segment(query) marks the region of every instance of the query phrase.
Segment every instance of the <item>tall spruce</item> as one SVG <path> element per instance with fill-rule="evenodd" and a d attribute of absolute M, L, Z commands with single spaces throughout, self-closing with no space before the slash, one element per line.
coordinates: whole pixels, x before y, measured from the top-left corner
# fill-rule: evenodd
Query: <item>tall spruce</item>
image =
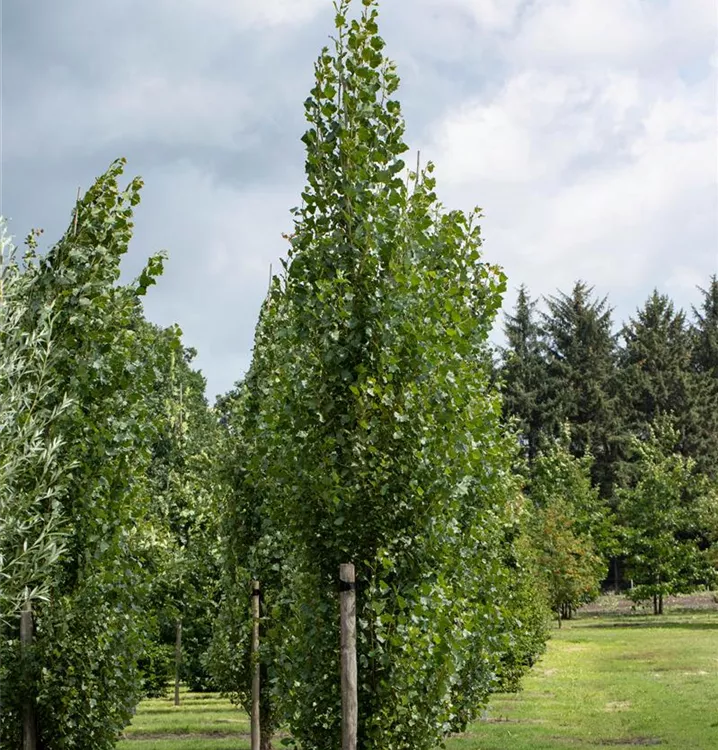
<path fill-rule="evenodd" d="M 597 299 L 592 288 L 579 280 L 570 294 L 561 293 L 547 299 L 548 312 L 543 315 L 547 349 L 548 380 L 544 416 L 544 423 L 547 430 L 556 437 L 560 436 L 565 421 L 570 425 L 570 452 L 578 458 L 590 453 L 595 457 L 591 476 L 605 498 L 611 497 L 613 491 L 615 466 L 618 447 L 618 424 L 616 414 L 614 390 L 616 355 L 616 338 L 612 331 L 611 309 L 608 305 L 607 298 Z"/>
<path fill-rule="evenodd" d="M 697 419 L 694 430 L 688 437 L 688 451 L 695 459 L 700 470 L 711 477 L 718 477 L 718 276 L 713 275 L 707 288 L 700 289 L 703 299 L 699 307 L 693 307 L 693 318 L 692 332 L 693 346 L 692 357 L 694 380 L 694 391 L 697 401 Z"/>
<path fill-rule="evenodd" d="M 699 288 L 703 298 L 702 302 L 699 307 L 693 307 L 694 321 L 694 340 L 693 361 L 697 371 L 711 375 L 718 381 L 718 276 L 714 274 L 711 278 L 707 289 Z"/>
<path fill-rule="evenodd" d="M 692 370 L 693 351 L 692 340 L 683 311 L 677 311 L 669 297 L 654 291 L 621 332 L 624 342 L 621 353 L 620 398 L 623 422 L 628 432 L 640 439 L 647 439 L 653 426 L 659 418 L 670 417 L 677 432 L 676 450 L 687 457 L 699 451 L 701 421 L 708 414 L 702 414 L 698 380 Z M 624 472 L 623 483 L 631 483 L 629 457 L 628 474 Z"/>
<path fill-rule="evenodd" d="M 524 457 L 532 462 L 538 454 L 545 423 L 546 371 L 545 349 L 541 336 L 541 330 L 536 317 L 537 302 L 532 300 L 525 285 L 520 285 L 514 314 L 505 314 L 504 331 L 507 343 L 501 353 L 502 364 L 501 371 L 504 416 L 516 419 Z"/>

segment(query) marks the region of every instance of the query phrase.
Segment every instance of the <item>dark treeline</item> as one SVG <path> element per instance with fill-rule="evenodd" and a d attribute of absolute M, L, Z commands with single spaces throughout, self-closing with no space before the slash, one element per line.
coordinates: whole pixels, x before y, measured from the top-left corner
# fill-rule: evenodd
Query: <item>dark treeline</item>
<path fill-rule="evenodd" d="M 592 287 L 579 280 L 569 293 L 559 291 L 541 304 L 521 285 L 513 312 L 505 314 L 505 345 L 500 352 L 498 369 L 502 385 L 504 418 L 515 427 L 530 475 L 539 459 L 559 441 L 575 459 L 588 459 L 591 481 L 610 528 L 610 542 L 604 539 L 604 552 L 614 560 L 609 580 L 615 585 L 629 586 L 631 576 L 641 579 L 636 558 L 645 557 L 645 549 L 637 550 L 638 517 L 629 518 L 627 492 L 634 498 L 644 477 L 642 449 L 653 444 L 665 460 L 677 461 L 690 475 L 694 488 L 694 508 L 686 498 L 692 493 L 684 487 L 678 502 L 685 510 L 683 522 L 676 524 L 670 548 L 691 537 L 703 551 L 710 545 L 709 532 L 689 527 L 700 511 L 718 470 L 718 279 L 714 274 L 700 291 L 699 303 L 688 312 L 677 308 L 669 297 L 654 291 L 627 321 L 617 329 L 608 297 L 599 298 Z M 658 607 L 663 594 L 675 589 L 664 580 L 654 591 L 639 590 L 637 596 L 656 593 Z M 683 575 L 685 587 L 696 583 L 701 574 L 695 569 Z M 662 493 L 654 488 L 655 503 Z"/>

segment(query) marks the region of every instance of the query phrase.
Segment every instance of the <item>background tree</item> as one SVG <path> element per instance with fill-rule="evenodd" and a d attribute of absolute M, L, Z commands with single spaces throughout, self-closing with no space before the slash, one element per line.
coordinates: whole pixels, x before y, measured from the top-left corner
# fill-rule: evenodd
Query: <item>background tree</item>
<path fill-rule="evenodd" d="M 696 367 L 700 372 L 709 373 L 718 379 L 718 276 L 714 275 L 710 278 L 708 289 L 700 289 L 703 299 L 700 307 L 692 307 L 695 320 L 694 335 L 693 361 Z"/>
<path fill-rule="evenodd" d="M 546 581 L 551 609 L 556 612 L 559 619 L 569 617 L 579 606 L 592 600 L 600 594 L 600 583 L 606 572 L 608 558 L 613 551 L 614 543 L 606 504 L 600 497 L 598 489 L 592 486 L 590 473 L 592 460 L 590 454 L 578 460 L 568 450 L 569 435 L 567 427 L 564 443 L 557 441 L 538 455 L 531 469 L 528 490 L 534 509 L 532 541 L 540 570 Z"/>
<path fill-rule="evenodd" d="M 537 303 L 531 299 L 524 284 L 519 289 L 514 314 L 505 314 L 504 331 L 507 345 L 501 351 L 501 372 L 504 416 L 516 418 L 524 455 L 530 462 L 535 459 L 545 430 L 546 386 L 547 372 L 544 347 L 535 311 Z"/>
<path fill-rule="evenodd" d="M 621 400 L 625 422 L 632 435 L 647 438 L 651 427 L 660 417 L 674 416 L 679 434 L 679 450 L 687 453 L 687 435 L 693 432 L 696 419 L 696 403 L 691 371 L 692 344 L 683 311 L 676 311 L 669 298 L 654 291 L 645 304 L 623 329 L 624 344 L 621 354 Z"/>
<path fill-rule="evenodd" d="M 695 429 L 687 436 L 689 455 L 695 458 L 700 471 L 714 479 L 718 478 L 718 277 L 714 274 L 710 279 L 707 289 L 700 289 L 703 299 L 699 308 L 693 307 L 694 322 L 691 330 L 692 336 L 692 357 L 694 385 L 693 390 L 697 403 L 696 407 L 697 417 L 694 424 Z"/>
<path fill-rule="evenodd" d="M 619 518 L 625 527 L 629 573 L 637 584 L 629 593 L 635 601 L 653 598 L 654 614 L 663 614 L 663 596 L 693 591 L 696 586 L 710 582 L 711 572 L 701 551 L 701 544 L 706 538 L 708 530 L 700 527 L 704 516 L 699 512 L 710 489 L 696 469 L 695 462 L 676 451 L 681 441 L 680 433 L 670 425 L 669 420 L 662 419 L 650 428 L 647 442 L 634 439 L 633 448 L 636 453 L 636 467 L 637 481 L 632 488 L 619 490 Z"/>
<path fill-rule="evenodd" d="M 615 464 L 619 442 L 619 427 L 616 415 L 614 389 L 616 343 L 612 330 L 611 311 L 606 298 L 595 299 L 592 288 L 578 281 L 569 295 L 562 293 L 547 299 L 548 312 L 544 316 L 549 377 L 547 407 L 544 413 L 544 423 L 554 436 L 559 436 L 565 422 L 570 424 L 570 451 L 576 458 L 591 453 L 594 457 L 592 472 L 593 481 L 600 488 L 602 496 L 607 498 L 612 495 L 615 478 Z"/>
<path fill-rule="evenodd" d="M 211 688 L 211 678 L 204 663 L 218 607 L 219 596 L 220 562 L 218 512 L 222 486 L 217 471 L 218 424 L 205 399 L 205 378 L 190 366 L 196 352 L 180 345 L 178 332 L 172 329 L 164 331 L 153 327 L 158 349 L 167 353 L 161 365 L 162 386 L 155 395 L 157 413 L 163 416 L 153 448 L 153 460 L 149 474 L 154 488 L 147 523 L 154 532 L 146 563 L 153 572 L 148 608 L 155 618 L 153 639 L 156 648 L 152 653 L 157 660 L 157 669 L 153 671 L 151 663 L 144 663 L 149 676 L 154 672 L 151 687 L 155 692 L 164 690 L 169 666 L 169 656 L 174 650 L 177 630 L 181 629 L 181 677 L 193 691 Z"/>

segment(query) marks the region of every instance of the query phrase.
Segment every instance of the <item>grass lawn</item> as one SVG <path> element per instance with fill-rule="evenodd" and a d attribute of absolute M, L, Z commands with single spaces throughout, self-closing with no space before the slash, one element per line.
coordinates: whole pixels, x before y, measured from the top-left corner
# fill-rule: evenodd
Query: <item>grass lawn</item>
<path fill-rule="evenodd" d="M 654 745 L 665 750 L 718 750 L 718 606 L 709 604 L 702 609 L 684 610 L 675 605 L 662 617 L 618 612 L 608 599 L 554 632 L 545 656 L 525 680 L 522 694 L 495 696 L 481 721 L 447 743 L 447 750 L 545 750 L 559 748 L 631 748 Z M 218 697 L 184 694 L 182 707 L 175 708 L 169 700 L 146 700 L 117 750 L 247 750 L 249 744 L 247 716 Z"/>

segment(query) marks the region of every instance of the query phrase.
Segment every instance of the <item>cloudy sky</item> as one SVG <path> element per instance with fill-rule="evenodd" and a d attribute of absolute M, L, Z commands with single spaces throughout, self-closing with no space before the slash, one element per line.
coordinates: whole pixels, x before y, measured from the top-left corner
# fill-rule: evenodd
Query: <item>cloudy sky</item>
<path fill-rule="evenodd" d="M 525 281 L 536 296 L 568 288 L 580 277 L 611 298 L 618 320 L 627 318 L 655 286 L 686 307 L 699 299 L 695 287 L 718 270 L 717 0 L 383 0 L 382 31 L 403 80 L 401 94 L 411 147 L 436 163 L 440 198 L 451 208 L 483 207 L 486 258 L 505 266 L 512 288 Z M 303 101 L 311 87 L 313 60 L 333 28 L 331 0 L 2 0 L 2 184 L 0 210 L 18 239 L 39 225 L 53 241 L 66 226 L 78 186 L 86 187 L 119 155 L 129 158 L 128 172 L 145 177 L 144 199 L 137 212 L 135 240 L 124 267 L 127 277 L 136 275 L 149 253 L 166 248 L 171 257 L 164 277 L 148 296 L 146 311 L 155 322 L 180 324 L 187 344 L 197 347 L 211 396 L 229 388 L 248 366 L 256 316 L 267 285 L 269 268 L 286 250 L 280 233 L 291 228 L 290 208 L 297 204 L 303 181 Z"/>

